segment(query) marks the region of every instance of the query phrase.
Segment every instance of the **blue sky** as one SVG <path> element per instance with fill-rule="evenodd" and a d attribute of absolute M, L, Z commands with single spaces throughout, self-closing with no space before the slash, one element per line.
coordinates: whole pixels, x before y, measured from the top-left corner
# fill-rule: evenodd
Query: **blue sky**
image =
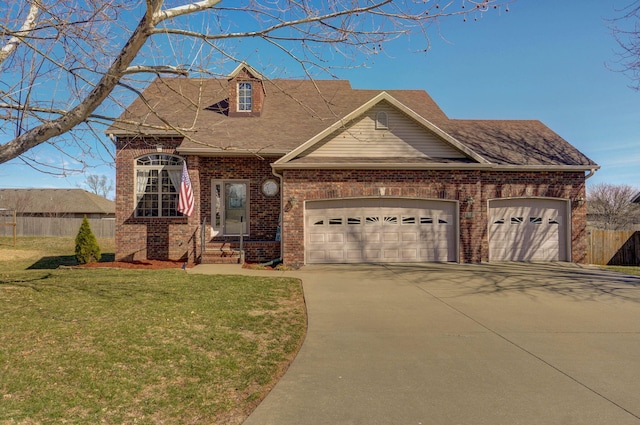
<path fill-rule="evenodd" d="M 607 19 L 619 15 L 617 11 L 632 0 L 583 0 L 579 2 L 551 0 L 518 0 L 509 5 L 509 12 L 495 11 L 473 18 L 452 17 L 444 19 L 438 27 L 432 25 L 430 34 L 431 48 L 427 53 L 415 53 L 417 39 L 397 41 L 387 45 L 382 53 L 370 58 L 366 66 L 338 72 L 340 78 L 349 79 L 355 88 L 389 89 L 425 89 L 451 118 L 476 119 L 539 119 L 601 166 L 600 170 L 588 180 L 588 184 L 599 183 L 628 184 L 640 189 L 640 92 L 629 88 L 630 81 L 625 75 L 610 69 L 616 67 L 618 47 L 608 27 Z M 70 175 L 63 178 L 35 172 L 17 160 L 0 166 L 0 187 L 77 187 L 85 180 L 86 175 Z M 245 59 L 259 70 L 262 63 L 278 64 L 286 62 L 272 51 L 246 46 L 251 53 Z M 88 173 L 115 177 L 113 167 L 98 163 Z M 287 73 L 299 75 L 299 70 L 292 71 Z M 53 153 L 50 161 L 58 161 Z"/>

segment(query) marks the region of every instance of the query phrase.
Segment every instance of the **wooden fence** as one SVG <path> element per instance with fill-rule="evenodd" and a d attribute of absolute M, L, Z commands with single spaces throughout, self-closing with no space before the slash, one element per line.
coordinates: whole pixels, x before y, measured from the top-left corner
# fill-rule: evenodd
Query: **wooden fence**
<path fill-rule="evenodd" d="M 18 237 L 23 236 L 40 236 L 63 237 L 75 237 L 77 234 L 83 219 L 82 218 L 38 217 L 22 217 L 18 216 L 16 220 L 16 232 Z M 115 235 L 115 219 L 88 219 L 92 231 L 97 238 L 113 238 Z M 0 226 L 0 236 L 13 236 L 13 228 L 8 226 Z"/>
<path fill-rule="evenodd" d="M 588 263 L 600 265 L 619 265 L 636 266 L 640 265 L 640 231 L 615 231 L 595 229 L 590 229 L 588 233 L 587 259 Z"/>

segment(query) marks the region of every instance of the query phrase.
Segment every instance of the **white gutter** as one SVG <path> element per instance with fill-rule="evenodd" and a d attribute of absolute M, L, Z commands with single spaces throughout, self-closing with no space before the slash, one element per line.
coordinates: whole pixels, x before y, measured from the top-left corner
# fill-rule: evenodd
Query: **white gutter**
<path fill-rule="evenodd" d="M 601 167 L 597 167 L 550 165 L 536 165 L 532 166 L 512 165 L 488 164 L 480 164 L 476 163 L 470 164 L 442 163 L 417 164 L 403 163 L 326 163 L 298 163 L 272 164 L 272 168 L 277 170 L 290 169 L 357 169 L 364 170 L 368 169 L 387 170 L 395 169 L 400 170 L 483 170 L 516 171 L 590 171 L 594 172 Z"/>

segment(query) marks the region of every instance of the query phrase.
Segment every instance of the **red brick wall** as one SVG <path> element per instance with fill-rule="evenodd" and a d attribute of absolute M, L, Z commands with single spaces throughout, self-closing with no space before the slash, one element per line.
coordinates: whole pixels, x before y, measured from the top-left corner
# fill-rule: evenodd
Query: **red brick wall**
<path fill-rule="evenodd" d="M 211 179 L 237 179 L 250 180 L 250 234 L 246 241 L 274 241 L 278 224 L 280 209 L 280 196 L 267 197 L 262 194 L 260 189 L 263 180 L 272 176 L 270 164 L 274 159 L 251 157 L 241 157 L 203 158 L 192 156 L 186 157 L 195 200 L 195 211 L 191 217 L 152 218 L 135 217 L 135 160 L 140 156 L 157 153 L 157 145 L 161 144 L 163 153 L 177 154 L 174 149 L 181 143 L 180 139 L 157 139 L 152 141 L 139 139 L 119 139 L 116 143 L 116 261 L 133 261 L 149 259 L 197 261 L 200 254 L 200 231 L 203 218 L 211 225 Z M 265 261 L 279 257 L 279 249 L 275 252 L 272 244 L 256 244 L 247 255 L 247 259 L 254 261 Z M 237 240 L 238 238 L 225 238 L 221 237 L 214 240 Z M 206 236 L 211 234 L 207 229 Z"/>
<path fill-rule="evenodd" d="M 303 209 L 305 200 L 330 199 L 346 197 L 380 196 L 380 188 L 384 188 L 385 196 L 456 200 L 460 201 L 460 262 L 488 262 L 487 212 L 489 199 L 512 197 L 550 197 L 574 200 L 586 197 L 584 173 L 540 172 L 374 170 L 286 170 L 282 190 L 283 202 L 294 201 L 290 209 L 283 214 L 283 257 L 285 264 L 292 266 L 302 265 L 304 261 L 304 232 Z M 211 180 L 250 180 L 250 234 L 246 242 L 274 241 L 280 212 L 280 196 L 266 197 L 259 190 L 265 178 L 273 177 L 270 164 L 275 158 L 241 157 L 186 157 L 196 201 L 194 214 L 189 218 L 134 218 L 134 166 L 136 157 L 156 152 L 156 144 L 162 143 L 164 152 L 173 153 L 180 140 L 163 139 L 150 142 L 128 139 L 117 141 L 116 168 L 116 260 L 166 259 L 195 261 L 200 252 L 200 225 L 204 217 L 211 225 Z M 586 261 L 586 205 L 572 202 L 572 261 L 580 263 Z M 259 249 L 251 253 L 250 261 L 266 261 L 277 257 L 272 244 L 266 244 L 270 249 L 256 245 Z M 216 237 L 213 241 L 234 241 L 238 238 Z M 468 197 L 473 197 L 473 203 L 464 202 Z"/>
<path fill-rule="evenodd" d="M 198 227 L 200 212 L 200 204 L 196 195 L 195 210 L 191 217 L 179 217 L 157 218 L 135 217 L 135 160 L 140 156 L 157 153 L 159 145 L 163 153 L 175 154 L 175 149 L 181 141 L 180 139 L 117 139 L 116 147 L 116 261 L 135 261 L 149 259 L 195 261 L 197 244 L 199 240 Z M 199 192 L 198 157 L 186 157 L 194 195 Z"/>
<path fill-rule="evenodd" d="M 284 175 L 283 204 L 290 199 L 295 201 L 290 209 L 284 213 L 283 228 L 283 259 L 285 264 L 292 266 L 302 265 L 304 261 L 304 201 L 309 200 L 357 197 L 380 196 L 380 188 L 384 188 L 385 197 L 411 197 L 454 200 L 460 201 L 460 250 L 459 257 L 461 262 L 475 262 L 488 261 L 487 211 L 489 199 L 495 198 L 528 196 L 563 198 L 573 200 L 585 197 L 585 184 L 584 173 L 539 172 L 458 171 L 376 170 L 285 170 Z M 586 258 L 586 207 L 572 202 L 572 262 L 584 262 Z M 473 198 L 473 203 L 464 202 L 469 196 Z"/>

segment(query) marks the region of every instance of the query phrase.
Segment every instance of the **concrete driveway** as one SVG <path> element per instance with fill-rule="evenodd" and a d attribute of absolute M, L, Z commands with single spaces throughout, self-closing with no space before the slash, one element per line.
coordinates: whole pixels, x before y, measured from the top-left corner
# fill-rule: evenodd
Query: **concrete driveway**
<path fill-rule="evenodd" d="M 569 264 L 509 264 L 458 265 L 454 264 L 310 266 L 284 274 L 302 278 L 310 325 L 303 347 L 287 373 L 244 425 L 388 424 L 533 424 L 640 424 L 640 278 Z"/>

